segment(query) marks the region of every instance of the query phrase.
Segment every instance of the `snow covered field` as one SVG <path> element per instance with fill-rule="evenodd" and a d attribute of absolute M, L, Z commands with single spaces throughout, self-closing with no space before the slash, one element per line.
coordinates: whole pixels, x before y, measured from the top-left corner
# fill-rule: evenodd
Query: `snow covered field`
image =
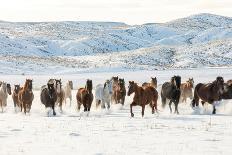
<path fill-rule="evenodd" d="M 52 75 L 47 72 L 47 75 L 0 75 L 0 80 L 9 82 L 12 84 L 24 83 L 25 78 L 32 78 L 34 86 L 35 99 L 33 103 L 31 113 L 25 116 L 24 114 L 14 112 L 11 95 L 8 99 L 8 106 L 5 112 L 0 114 L 0 155 L 27 155 L 36 154 L 41 155 L 54 154 L 59 155 L 68 154 L 72 155 L 81 154 L 94 154 L 98 155 L 109 154 L 162 154 L 160 155 L 173 154 L 183 155 L 190 154 L 224 154 L 228 155 L 232 154 L 231 146 L 232 134 L 232 101 L 223 101 L 218 108 L 218 115 L 210 115 L 212 109 L 210 105 L 204 110 L 201 106 L 198 112 L 194 112 L 189 105 L 190 101 L 186 104 L 182 103 L 179 106 L 180 115 L 170 114 L 167 106 L 164 110 L 159 106 L 160 113 L 152 116 L 150 107 L 146 107 L 145 118 L 141 118 L 141 107 L 134 107 L 135 118 L 130 118 L 129 105 L 133 97 L 126 97 L 126 103 L 124 107 L 117 105 L 113 105 L 111 110 L 107 111 L 96 109 L 94 101 L 89 118 L 83 112 L 79 113 L 75 111 L 76 102 L 75 95 L 78 87 L 84 86 L 86 78 L 92 79 L 94 86 L 105 81 L 114 75 L 118 75 L 125 78 L 126 82 L 133 80 L 139 83 L 149 81 L 151 76 L 157 76 L 159 88 L 164 81 L 168 81 L 172 75 L 181 75 L 183 81 L 190 77 L 194 77 L 195 83 L 213 81 L 217 75 L 223 76 L 225 80 L 232 79 L 232 72 L 231 68 L 216 68 L 212 69 L 206 68 L 200 69 L 153 71 L 135 71 L 131 72 L 125 71 L 85 73 L 62 75 Z M 60 78 L 65 82 L 73 79 L 74 85 L 72 106 L 66 105 L 62 114 L 60 113 L 55 117 L 47 117 L 44 107 L 40 104 L 39 93 L 40 86 L 46 83 L 49 78 Z"/>

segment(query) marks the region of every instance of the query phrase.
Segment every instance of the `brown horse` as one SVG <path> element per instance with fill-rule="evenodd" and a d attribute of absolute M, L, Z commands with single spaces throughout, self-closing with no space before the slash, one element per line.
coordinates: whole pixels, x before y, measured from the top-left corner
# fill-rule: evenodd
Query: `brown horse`
<path fill-rule="evenodd" d="M 132 111 L 132 107 L 135 106 L 141 106 L 142 108 L 142 118 L 144 115 L 145 106 L 149 103 L 152 109 L 152 113 L 153 115 L 156 110 L 156 112 L 158 111 L 157 108 L 158 93 L 156 89 L 151 86 L 143 87 L 138 86 L 134 81 L 129 81 L 128 91 L 127 95 L 129 96 L 133 93 L 135 93 L 134 96 L 133 101 L 130 105 L 130 109 L 131 117 L 134 117 L 134 115 Z"/>
<path fill-rule="evenodd" d="M 209 102 L 208 103 L 213 105 L 213 110 L 212 114 L 216 114 L 216 112 L 215 103 L 220 100 L 221 100 L 221 95 L 223 94 L 224 90 L 224 79 L 221 77 L 217 77 L 216 80 L 211 83 L 206 84 L 200 83 L 197 84 L 194 91 L 194 99 L 192 101 L 192 107 L 198 106 L 199 104 L 199 99 L 203 100 L 202 101 L 202 105 L 204 105 L 205 102 Z"/>
<path fill-rule="evenodd" d="M 16 111 L 16 107 L 18 107 L 19 109 L 20 105 L 18 97 L 18 94 L 20 89 L 20 85 L 14 85 L 14 90 L 12 96 L 12 97 L 14 104 L 15 111 Z"/>
<path fill-rule="evenodd" d="M 157 78 L 155 77 L 156 78 L 151 77 L 151 82 L 150 83 L 144 82 L 142 85 L 142 87 L 149 86 L 151 86 L 157 89 Z"/>
<path fill-rule="evenodd" d="M 56 78 L 55 81 L 55 88 L 57 96 L 56 105 L 58 105 L 60 109 L 61 113 L 63 111 L 62 108 L 65 97 L 65 93 L 63 87 L 62 89 L 62 84 L 61 79 L 57 80 Z"/>
<path fill-rule="evenodd" d="M 32 80 L 30 79 L 26 79 L 26 81 L 23 87 L 21 88 L 20 89 L 18 95 L 18 99 L 20 104 L 21 110 L 22 112 L 22 108 L 24 108 L 24 112 L 26 115 L 27 111 L 29 113 L 31 108 L 32 102 L 34 98 L 34 95 L 32 91 Z"/>
<path fill-rule="evenodd" d="M 124 105 L 126 93 L 125 83 L 124 79 L 119 79 L 119 81 L 115 88 L 115 96 L 116 104 L 121 103 L 123 105 Z"/>
<path fill-rule="evenodd" d="M 193 98 L 193 90 L 192 90 L 194 85 L 194 81 L 193 78 L 189 78 L 186 82 L 187 83 L 182 83 L 180 87 L 181 91 L 181 101 L 186 103 L 188 97 L 189 98 L 192 100 Z"/>
<path fill-rule="evenodd" d="M 225 100 L 230 99 L 232 99 L 232 80 L 228 80 L 224 85 L 224 91 L 221 96 L 221 99 Z"/>
<path fill-rule="evenodd" d="M 76 96 L 77 102 L 77 109 L 79 112 L 81 107 L 82 103 L 84 107 L 84 112 L 89 111 L 90 111 L 93 99 L 93 95 L 92 90 L 93 86 L 92 85 L 92 80 L 90 80 L 88 79 L 86 83 L 86 84 L 85 88 L 79 88 Z"/>
<path fill-rule="evenodd" d="M 117 103 L 116 94 L 117 96 L 116 91 L 117 87 L 118 89 L 118 85 L 119 79 L 117 75 L 116 77 L 112 77 L 110 81 L 112 86 L 112 98 L 111 99 L 112 103 L 115 102 L 113 103 Z"/>

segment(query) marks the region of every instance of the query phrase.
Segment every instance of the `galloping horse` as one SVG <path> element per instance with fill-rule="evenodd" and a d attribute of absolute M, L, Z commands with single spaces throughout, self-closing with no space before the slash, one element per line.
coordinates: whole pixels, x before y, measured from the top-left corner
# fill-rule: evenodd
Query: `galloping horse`
<path fill-rule="evenodd" d="M 171 107 L 172 101 L 175 105 L 175 113 L 179 114 L 178 107 L 181 91 L 180 92 L 181 78 L 180 76 L 174 76 L 172 77 L 170 82 L 165 82 L 162 86 L 161 93 L 162 107 L 164 108 L 166 104 L 166 99 L 169 99 L 170 100 L 169 103 L 170 112 L 172 113 L 172 109 Z"/>
<path fill-rule="evenodd" d="M 71 107 L 72 97 L 73 83 L 72 81 L 68 81 L 66 84 L 65 88 L 64 86 L 64 90 L 65 98 L 64 96 L 65 103 L 66 105 L 66 99 L 69 98 L 70 104 Z"/>
<path fill-rule="evenodd" d="M 142 85 L 142 87 L 149 86 L 151 86 L 157 89 L 157 78 L 155 77 L 156 78 L 151 77 L 151 82 L 150 83 L 144 82 Z"/>
<path fill-rule="evenodd" d="M 232 80 L 228 80 L 224 85 L 224 91 L 221 95 L 221 99 L 227 100 L 228 99 L 232 99 Z"/>
<path fill-rule="evenodd" d="M 16 111 L 16 107 L 18 107 L 19 109 L 20 105 L 18 97 L 18 94 L 20 89 L 20 85 L 14 85 L 14 90 L 12 96 L 12 98 L 14 103 L 15 113 Z"/>
<path fill-rule="evenodd" d="M 4 82 L 3 81 L 0 87 L 0 105 L 3 113 L 3 108 L 7 106 L 7 100 L 8 94 L 11 95 L 11 88 L 10 84 L 7 84 Z"/>
<path fill-rule="evenodd" d="M 134 96 L 133 101 L 130 105 L 130 109 L 131 117 L 135 117 L 134 116 L 132 109 L 133 106 L 141 106 L 142 108 L 142 118 L 144 115 L 145 106 L 149 103 L 152 109 L 152 114 L 154 114 L 155 110 L 157 113 L 157 107 L 158 93 L 155 88 L 154 88 L 151 86 L 144 87 L 144 88 L 139 86 L 133 81 L 129 81 L 128 91 L 127 95 L 129 96 L 133 93 L 135 93 Z"/>
<path fill-rule="evenodd" d="M 46 86 L 42 86 L 41 91 L 40 97 L 41 103 L 45 105 L 45 108 L 49 108 L 48 107 L 52 108 L 53 112 L 53 115 L 56 115 L 55 108 L 55 104 L 57 100 L 57 93 L 54 87 L 54 83 L 47 83 L 47 86 L 45 85 Z"/>
<path fill-rule="evenodd" d="M 189 98 L 192 100 L 193 98 L 193 90 L 192 90 L 194 85 L 194 81 L 193 78 L 189 78 L 186 82 L 187 83 L 182 83 L 180 87 L 181 91 L 181 101 L 186 103 L 188 97 Z"/>
<path fill-rule="evenodd" d="M 119 79 L 119 81 L 115 88 L 115 98 L 116 104 L 121 103 L 123 105 L 124 105 L 126 93 L 125 83 L 124 79 Z"/>
<path fill-rule="evenodd" d="M 31 108 L 32 102 L 34 98 L 34 95 L 32 91 L 32 80 L 30 79 L 26 79 L 26 81 L 24 85 L 24 87 L 20 88 L 18 95 L 19 103 L 20 101 L 21 110 L 22 112 L 22 108 L 24 108 L 24 112 L 26 115 L 27 111 L 29 113 Z"/>
<path fill-rule="evenodd" d="M 112 77 L 110 81 L 112 86 L 112 100 L 111 98 L 113 104 L 113 102 L 116 103 L 117 103 L 116 98 L 116 89 L 118 86 L 119 79 L 117 75 L 116 77 Z"/>
<path fill-rule="evenodd" d="M 88 79 L 86 83 L 86 84 L 85 88 L 79 88 L 76 96 L 77 102 L 77 110 L 79 111 L 81 107 L 82 103 L 84 107 L 84 112 L 88 111 L 88 112 L 90 111 L 93 99 L 92 88 L 93 88 L 92 84 L 92 80 L 90 80 Z"/>
<path fill-rule="evenodd" d="M 211 83 L 206 84 L 200 83 L 197 84 L 194 91 L 194 99 L 192 101 L 192 107 L 198 106 L 199 104 L 199 99 L 203 100 L 202 101 L 202 105 L 204 105 L 205 102 L 209 102 L 208 103 L 213 105 L 213 110 L 212 114 L 216 114 L 216 110 L 215 105 L 217 101 L 221 100 L 221 95 L 223 94 L 224 90 L 224 79 L 220 76 L 216 78 L 216 80 Z"/>
<path fill-rule="evenodd" d="M 110 103 L 112 94 L 112 83 L 108 80 L 104 83 L 104 87 L 102 84 L 98 84 L 96 87 L 95 93 L 96 107 L 98 107 L 101 103 L 101 107 L 104 108 L 105 108 L 105 104 L 107 104 L 107 109 L 111 108 L 110 107 Z"/>

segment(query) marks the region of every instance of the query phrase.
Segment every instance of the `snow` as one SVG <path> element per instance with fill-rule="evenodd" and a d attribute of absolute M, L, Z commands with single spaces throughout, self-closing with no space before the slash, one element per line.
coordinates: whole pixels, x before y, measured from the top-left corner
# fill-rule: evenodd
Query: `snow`
<path fill-rule="evenodd" d="M 190 105 L 190 99 L 187 104 L 181 103 L 179 106 L 180 115 L 170 114 L 167 106 L 164 110 L 160 106 L 160 101 L 158 102 L 159 114 L 152 115 L 149 106 L 146 107 L 144 119 L 141 116 L 141 107 L 134 107 L 135 118 L 130 118 L 129 105 L 132 100 L 132 96 L 126 98 L 125 106 L 113 105 L 109 112 L 95 108 L 95 101 L 89 116 L 82 112 L 82 108 L 80 113 L 76 111 L 76 104 L 75 95 L 78 88 L 84 86 L 85 80 L 88 78 L 93 80 L 94 87 L 98 84 L 115 75 L 125 78 L 127 85 L 129 80 L 133 80 L 141 84 L 142 82 L 149 81 L 151 76 L 157 76 L 158 80 L 158 92 L 162 83 L 170 80 L 171 75 L 181 75 L 183 81 L 190 77 L 194 77 L 195 83 L 213 81 L 217 75 L 223 76 L 225 80 L 230 79 L 232 74 L 231 68 L 203 68 L 201 69 L 189 69 L 146 71 L 131 71 L 85 72 L 70 74 L 56 75 L 52 74 L 38 75 L 1 75 L 0 79 L 11 83 L 12 84 L 24 83 L 25 78 L 32 78 L 35 97 L 30 114 L 15 113 L 11 96 L 8 97 L 8 106 L 4 113 L 0 113 L 0 153 L 1 155 L 58 154 L 56 155 L 68 154 L 72 155 L 77 154 L 170 154 L 223 154 L 228 155 L 232 153 L 231 149 L 232 129 L 232 100 L 224 101 L 217 107 L 217 115 L 211 115 L 212 108 L 209 104 L 205 110 L 202 106 L 198 111 L 193 111 Z M 46 83 L 49 78 L 61 78 L 64 84 L 68 80 L 73 80 L 74 85 L 72 106 L 66 105 L 63 113 L 60 113 L 57 107 L 57 117 L 47 117 L 46 111 L 40 102 L 39 95 L 40 86 Z"/>

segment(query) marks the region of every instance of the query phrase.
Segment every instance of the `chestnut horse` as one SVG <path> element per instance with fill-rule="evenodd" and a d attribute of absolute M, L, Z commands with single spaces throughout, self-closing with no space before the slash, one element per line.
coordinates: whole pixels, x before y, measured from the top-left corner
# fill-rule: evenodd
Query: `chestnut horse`
<path fill-rule="evenodd" d="M 192 101 L 192 107 L 198 106 L 199 105 L 199 101 L 201 98 L 202 102 L 202 104 L 203 106 L 205 102 L 209 102 L 208 103 L 213 105 L 213 110 L 212 114 L 216 114 L 216 110 L 215 105 L 217 102 L 221 100 L 221 95 L 223 94 L 224 90 L 224 79 L 220 76 L 216 78 L 216 80 L 211 83 L 206 84 L 200 83 L 197 84 L 194 91 L 194 97 Z"/>
<path fill-rule="evenodd" d="M 20 105 L 18 97 L 18 94 L 20 89 L 20 85 L 14 85 L 14 90 L 12 96 L 12 98 L 14 103 L 15 113 L 17 111 L 16 107 L 18 107 L 19 109 Z"/>
<path fill-rule="evenodd" d="M 156 110 L 156 112 L 158 111 L 157 108 L 158 93 L 156 89 L 151 86 L 143 87 L 138 86 L 134 81 L 129 81 L 128 91 L 127 95 L 129 96 L 133 93 L 135 93 L 134 96 L 133 101 L 130 105 L 130 109 L 131 117 L 134 117 L 134 115 L 132 111 L 132 107 L 135 106 L 141 106 L 142 108 L 142 118 L 144 115 L 145 106 L 149 103 L 152 109 L 152 113 L 153 115 Z"/>
<path fill-rule="evenodd" d="M 125 83 L 124 79 L 119 79 L 118 83 L 115 88 L 115 98 L 116 104 L 121 103 L 123 105 L 124 105 L 126 93 Z"/>
<path fill-rule="evenodd" d="M 166 104 L 166 100 L 168 99 L 170 100 L 169 103 L 170 113 L 172 113 L 172 109 L 171 106 L 172 102 L 174 103 L 175 107 L 175 113 L 179 114 L 178 107 L 181 91 L 180 92 L 181 78 L 180 76 L 174 76 L 172 77 L 170 82 L 165 82 L 162 86 L 161 93 L 162 107 L 164 108 Z"/>
<path fill-rule="evenodd" d="M 77 105 L 77 109 L 79 112 L 81 107 L 82 103 L 84 107 L 84 112 L 88 111 L 88 112 L 90 111 L 93 99 L 93 95 L 92 90 L 93 86 L 92 85 L 92 80 L 90 80 L 88 79 L 86 83 L 86 84 L 85 88 L 79 88 L 77 94 L 76 93 Z"/>
<path fill-rule="evenodd" d="M 151 77 L 151 82 L 150 83 L 144 82 L 142 85 L 142 87 L 149 86 L 151 86 L 157 89 L 157 78 L 155 77 L 156 78 Z"/>
<path fill-rule="evenodd" d="M 26 79 L 26 81 L 23 87 L 21 88 L 20 89 L 18 94 L 19 104 L 20 102 L 21 112 L 23 107 L 24 108 L 24 112 L 26 115 L 27 111 L 29 113 L 31 108 L 32 102 L 34 98 L 34 95 L 32 91 L 32 80 L 30 79 Z"/>
<path fill-rule="evenodd" d="M 194 82 L 193 78 L 189 78 L 186 82 L 187 83 L 182 83 L 180 87 L 181 91 L 181 101 L 186 103 L 188 97 L 189 98 L 192 100 L 193 98 L 193 90 Z"/>

